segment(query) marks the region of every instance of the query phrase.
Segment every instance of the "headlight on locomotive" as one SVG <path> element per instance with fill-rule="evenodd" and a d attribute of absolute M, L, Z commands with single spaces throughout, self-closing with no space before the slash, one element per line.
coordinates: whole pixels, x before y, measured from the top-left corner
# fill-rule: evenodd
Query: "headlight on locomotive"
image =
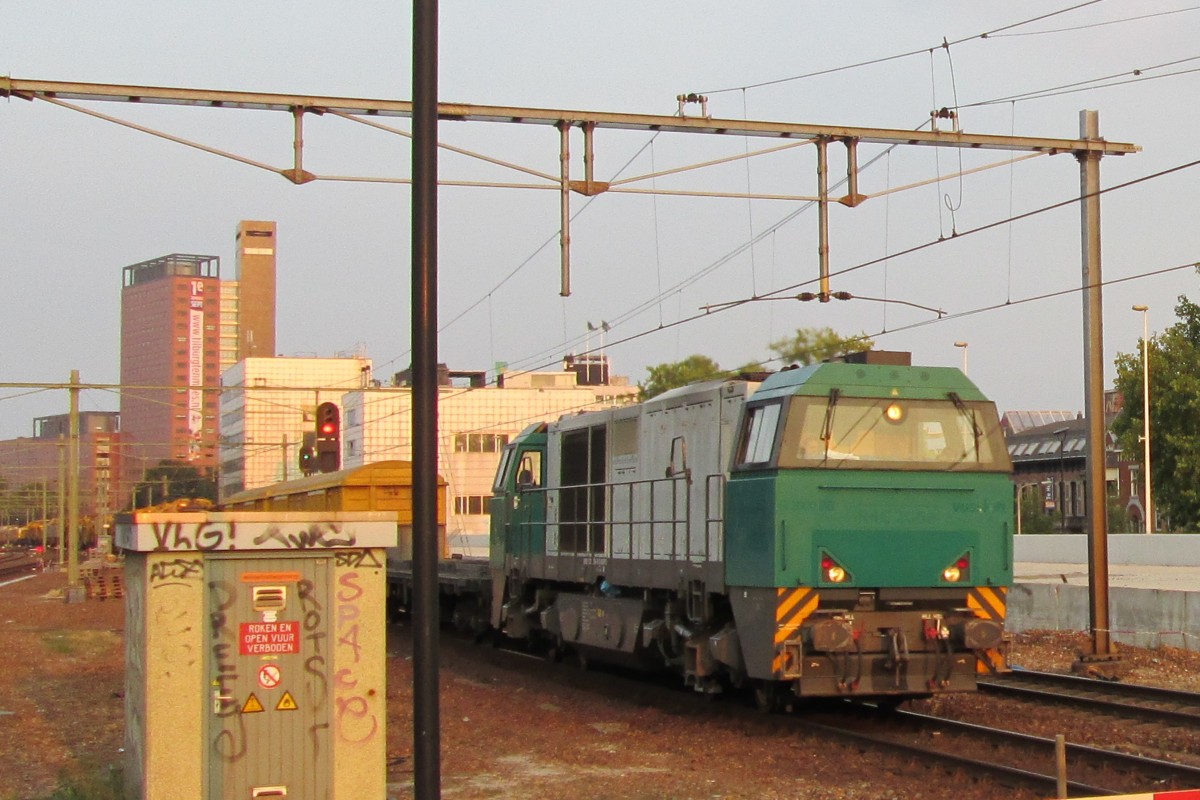
<path fill-rule="evenodd" d="M 821 574 L 821 580 L 827 583 L 832 583 L 837 584 L 849 582 L 851 577 L 847 570 L 843 567 L 833 558 L 828 553 L 822 552 L 820 564 Z"/>
<path fill-rule="evenodd" d="M 942 575 L 942 580 L 949 583 L 957 583 L 969 580 L 970 574 L 970 561 L 969 554 L 963 554 L 951 564 L 944 568 Z"/>

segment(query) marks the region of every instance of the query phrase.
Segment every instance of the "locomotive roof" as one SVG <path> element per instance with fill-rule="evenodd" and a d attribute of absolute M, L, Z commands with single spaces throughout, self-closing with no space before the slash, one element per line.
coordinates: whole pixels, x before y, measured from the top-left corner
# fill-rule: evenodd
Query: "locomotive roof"
<path fill-rule="evenodd" d="M 729 378 L 698 382 L 675 388 L 646 400 L 645 404 L 671 405 L 692 397 L 707 394 L 724 387 L 729 386 L 727 393 L 736 394 L 744 391 L 741 387 L 745 385 L 756 386 L 754 382 Z"/>
<path fill-rule="evenodd" d="M 765 380 L 751 399 L 758 400 L 795 395 L 825 396 L 834 388 L 848 396 L 871 397 L 898 397 L 912 399 L 944 399 L 949 392 L 955 392 L 964 401 L 987 399 L 980 391 L 959 369 L 951 367 L 876 365 L 837 363 L 821 363 L 775 373 Z"/>

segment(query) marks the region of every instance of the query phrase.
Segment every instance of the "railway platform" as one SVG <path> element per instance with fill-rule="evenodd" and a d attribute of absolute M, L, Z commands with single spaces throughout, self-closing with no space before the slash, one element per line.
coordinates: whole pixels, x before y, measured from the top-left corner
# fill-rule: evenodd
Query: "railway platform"
<path fill-rule="evenodd" d="M 1109 587 L 1110 633 L 1113 641 L 1141 647 L 1171 646 L 1187 649 L 1200 648 L 1200 535 L 1156 534 L 1133 534 L 1109 536 Z M 1034 630 L 1087 630 L 1089 626 L 1089 575 L 1086 537 L 1079 535 L 1017 536 L 1014 547 L 1014 586 L 1009 595 L 1008 626 L 1011 631 Z"/>

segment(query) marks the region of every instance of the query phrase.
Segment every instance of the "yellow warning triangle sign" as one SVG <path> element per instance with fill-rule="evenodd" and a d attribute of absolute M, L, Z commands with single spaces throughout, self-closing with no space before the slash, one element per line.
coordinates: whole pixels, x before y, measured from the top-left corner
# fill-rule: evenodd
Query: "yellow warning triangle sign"
<path fill-rule="evenodd" d="M 298 706 L 290 692 L 285 690 L 283 694 L 275 707 L 275 710 L 286 711 L 297 710 Z"/>
<path fill-rule="evenodd" d="M 244 704 L 241 709 L 242 714 L 263 712 L 265 710 L 262 704 L 253 693 L 251 693 Z"/>

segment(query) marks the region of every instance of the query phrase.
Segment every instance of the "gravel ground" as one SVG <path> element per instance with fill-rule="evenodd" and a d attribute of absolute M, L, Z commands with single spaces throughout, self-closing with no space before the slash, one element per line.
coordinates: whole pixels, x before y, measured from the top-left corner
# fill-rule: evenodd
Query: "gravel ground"
<path fill-rule="evenodd" d="M 485 648 L 449 640 L 441 648 L 441 729 L 442 797 L 459 799 L 575 797 L 613 800 L 737 798 L 839 800 L 846 798 L 995 798 L 996 786 L 975 785 L 968 776 L 919 766 L 904 758 L 882 755 L 797 732 L 783 720 L 767 715 L 721 712 L 726 701 L 699 705 L 684 693 L 678 702 L 662 699 L 663 691 L 649 684 L 633 690 L 604 688 L 604 677 L 530 659 L 493 660 Z M 0 799 L 46 799 L 62 782 L 75 783 L 120 762 L 123 724 L 123 606 L 118 599 L 67 606 L 61 599 L 62 575 L 45 574 L 0 589 Z M 406 625 L 392 626 L 387 644 L 389 685 L 389 797 L 412 797 L 411 648 Z M 1083 723 L 1076 712 L 1039 706 L 1020 720 L 1044 735 L 1099 736 L 1137 751 L 1200 753 L 1200 743 L 1188 730 L 1146 742 L 1134 727 L 1116 720 Z M 1121 648 L 1128 681 L 1200 691 L 1200 654 L 1178 650 Z M 1032 668 L 1067 671 L 1087 639 L 1084 635 L 1036 632 L 1015 636 L 1013 662 Z M 980 722 L 1014 723 L 1013 706 L 988 696 L 958 695 L 922 704 L 948 715 Z M 1035 795 L 1005 790 L 1004 796 L 1018 799 Z"/>

